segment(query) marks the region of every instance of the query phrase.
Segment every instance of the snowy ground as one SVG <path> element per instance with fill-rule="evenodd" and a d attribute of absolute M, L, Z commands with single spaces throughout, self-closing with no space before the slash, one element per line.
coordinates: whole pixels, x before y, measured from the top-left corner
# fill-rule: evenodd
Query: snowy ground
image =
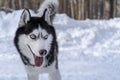
<path fill-rule="evenodd" d="M 58 40 L 59 44 L 59 48 L 60 52 L 59 53 L 59 57 L 60 71 L 62 76 L 62 80 L 120 80 L 120 30 L 120 20 L 119 18 L 108 20 L 89 20 L 79 21 L 71 19 L 64 14 L 58 14 L 55 19 L 54 24 L 57 31 Z M 0 12 L 0 80 L 26 80 L 26 73 L 23 66 L 20 58 L 13 44 L 13 38 L 19 19 L 21 12 L 22 11 L 14 11 L 13 13 L 5 14 L 4 12 Z M 40 76 L 40 80 L 47 80 L 47 74 L 45 74 Z"/>

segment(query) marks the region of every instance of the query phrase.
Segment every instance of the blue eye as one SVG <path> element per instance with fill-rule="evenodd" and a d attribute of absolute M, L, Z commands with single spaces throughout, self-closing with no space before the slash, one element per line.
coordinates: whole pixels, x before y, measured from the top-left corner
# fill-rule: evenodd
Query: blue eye
<path fill-rule="evenodd" d="M 43 37 L 45 40 L 48 38 L 48 35 L 47 35 Z"/>
<path fill-rule="evenodd" d="M 36 39 L 38 37 L 34 34 L 31 34 L 30 37 L 32 39 Z"/>

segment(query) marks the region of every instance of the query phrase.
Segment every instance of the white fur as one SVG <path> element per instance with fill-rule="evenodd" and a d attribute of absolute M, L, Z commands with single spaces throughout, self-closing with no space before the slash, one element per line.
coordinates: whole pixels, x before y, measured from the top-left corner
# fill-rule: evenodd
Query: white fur
<path fill-rule="evenodd" d="M 28 10 L 25 9 L 22 14 L 20 19 L 19 26 L 20 27 L 24 25 L 29 21 L 31 16 Z"/>
<path fill-rule="evenodd" d="M 50 16 L 51 15 L 56 12 L 58 11 L 59 1 L 57 0 L 45 0 L 39 8 L 38 11 L 38 16 L 42 17 L 40 16 L 42 16 L 45 9 L 48 8 L 48 5 L 52 4 L 50 3 L 54 4 L 55 8 L 53 11 L 54 12 L 51 12 Z"/>
<path fill-rule="evenodd" d="M 43 49 L 47 50 L 47 52 L 49 52 L 52 40 L 53 40 L 53 36 L 50 34 L 48 34 L 46 30 L 41 28 L 39 25 L 39 29 L 36 29 L 31 32 L 33 33 L 31 33 L 28 35 L 23 34 L 19 36 L 19 40 L 18 45 L 21 52 L 24 55 L 30 59 L 30 63 L 34 65 L 35 64 L 34 57 L 32 53 L 33 52 L 36 56 L 42 56 L 39 53 L 39 51 Z M 49 75 L 49 80 L 61 80 L 60 73 L 59 74 L 59 69 L 56 69 L 56 60 L 49 66 L 45 67 L 45 65 L 47 62 L 44 56 L 43 58 L 43 62 L 42 66 L 38 67 L 35 66 L 35 67 L 27 65 L 25 65 L 26 70 L 28 74 L 28 80 L 39 80 L 39 73 L 48 73 Z M 40 18 L 42 16 L 44 11 L 45 11 L 46 8 L 47 10 L 47 12 L 45 14 L 45 20 L 49 23 L 47 24 L 52 25 L 52 23 L 53 17 L 56 15 L 54 15 L 57 11 L 59 3 L 58 0 L 45 0 L 41 6 L 40 7 L 39 12 L 38 14 Z M 30 16 L 31 16 L 28 10 L 24 10 L 21 17 L 19 24 L 20 27 L 24 25 L 30 20 Z M 44 36 L 48 35 L 48 38 L 46 40 L 44 39 L 40 36 L 39 39 L 34 40 L 30 38 L 30 36 L 31 34 L 35 34 L 37 36 L 42 33 L 42 36 Z M 49 6 L 50 6 L 53 5 L 54 7 L 54 9 L 49 8 Z M 27 45 L 29 45 L 32 50 L 32 52 L 31 51 L 28 47 Z"/>
<path fill-rule="evenodd" d="M 58 11 L 59 1 L 57 0 L 45 0 L 38 10 L 38 16 L 42 17 L 40 16 L 42 16 L 45 9 L 47 9 L 47 11 L 45 15 L 45 20 L 49 23 L 47 24 L 52 25 L 52 21 L 55 15 L 53 14 L 56 14 Z M 49 6 L 53 7 L 50 5 L 53 5 L 54 7 L 55 8 L 50 8 Z M 51 16 L 52 16 L 52 17 L 51 18 Z"/>
<path fill-rule="evenodd" d="M 48 73 L 49 75 L 49 80 L 61 80 L 61 78 L 59 70 L 55 69 L 55 67 L 56 61 L 54 61 L 52 65 L 46 68 L 42 67 L 35 67 L 25 66 L 26 69 L 29 74 L 28 75 L 28 79 L 31 80 L 38 80 L 39 75 L 38 74 Z"/>
<path fill-rule="evenodd" d="M 19 39 L 19 43 L 18 41 L 19 48 L 22 53 L 24 53 L 24 55 L 31 59 L 30 63 L 35 64 L 34 62 L 34 58 L 32 57 L 34 57 L 27 45 L 28 41 L 28 36 L 27 36 L 24 34 L 20 36 Z"/>
<path fill-rule="evenodd" d="M 53 38 L 51 34 L 49 34 L 48 39 L 46 41 L 40 38 L 38 40 L 34 41 L 31 39 L 30 40 L 30 35 L 29 37 L 30 33 L 29 35 L 23 35 L 25 34 L 21 35 L 19 38 L 19 40 L 18 44 L 21 52 L 25 54 L 24 55 L 28 57 L 28 59 L 29 57 L 31 61 L 29 61 L 33 64 L 36 64 L 34 63 L 34 59 L 33 55 L 30 50 L 27 46 L 27 44 L 29 44 L 32 50 L 35 54 L 35 55 L 40 56 L 39 54 L 39 50 L 44 48 L 45 49 L 49 51 L 50 49 L 50 45 Z M 46 68 L 44 67 L 47 62 L 45 59 L 45 56 L 43 62 L 42 66 L 39 67 L 25 66 L 26 70 L 28 74 L 28 80 L 38 80 L 39 78 L 39 74 L 42 73 L 48 73 L 49 75 L 49 80 L 61 80 L 60 74 L 58 69 L 57 71 L 56 67 L 55 69 L 56 61 L 54 61 L 52 65 L 51 65 Z M 38 31 L 36 28 L 31 34 L 33 34 L 38 35 L 40 33 L 44 34 L 43 35 L 43 36 L 47 34 L 48 36 L 48 33 L 43 29 L 39 27 Z"/>
<path fill-rule="evenodd" d="M 31 54 L 27 54 L 31 52 L 30 51 L 27 45 L 28 43 L 31 48 L 33 52 L 36 56 L 41 56 L 39 53 L 39 51 L 43 49 L 47 50 L 48 53 L 50 49 L 50 48 L 53 38 L 53 36 L 52 35 L 47 33 L 43 28 L 42 30 L 39 26 L 39 30 L 37 29 L 36 29 L 31 33 L 28 35 L 21 35 L 19 38 L 19 40 L 20 52 L 21 50 L 23 54 L 24 52 L 26 56 L 28 55 L 32 57 L 34 56 Z M 48 35 L 48 37 L 45 41 L 43 38 L 42 39 L 40 35 L 39 39 L 35 40 L 31 39 L 30 36 L 31 34 L 35 34 L 37 36 L 40 34 L 44 35 L 42 36 Z"/>

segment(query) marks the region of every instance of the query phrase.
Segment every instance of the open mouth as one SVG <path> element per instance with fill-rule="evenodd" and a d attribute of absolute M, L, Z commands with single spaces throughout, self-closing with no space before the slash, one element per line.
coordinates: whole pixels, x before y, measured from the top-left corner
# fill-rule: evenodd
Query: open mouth
<path fill-rule="evenodd" d="M 34 62 L 36 67 L 40 67 L 43 63 L 43 57 L 36 56 L 33 52 L 30 46 L 27 44 L 27 45 L 34 57 Z"/>

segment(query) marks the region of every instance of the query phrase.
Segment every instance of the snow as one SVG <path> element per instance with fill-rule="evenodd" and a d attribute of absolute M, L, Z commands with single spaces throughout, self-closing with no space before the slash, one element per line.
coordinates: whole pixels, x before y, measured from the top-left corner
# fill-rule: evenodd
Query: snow
<path fill-rule="evenodd" d="M 90 19 L 82 20 L 75 20 L 70 18 L 65 14 L 57 14 L 55 19 L 54 21 L 54 25 L 56 29 L 59 45 L 59 66 L 62 77 L 62 80 L 120 80 L 119 73 L 120 75 L 120 18 L 116 18 L 108 20 L 88 20 Z M 15 33 L 19 20 L 22 10 L 18 10 L 11 13 L 7 14 L 3 12 L 0 12 L 0 80 L 27 80 L 27 78 L 26 73 L 21 60 L 18 53 L 15 48 L 13 42 L 14 33 Z M 47 75 L 48 74 L 44 74 L 40 76 L 40 80 L 48 80 Z M 32 11 L 31 10 L 32 16 L 36 14 Z"/>

